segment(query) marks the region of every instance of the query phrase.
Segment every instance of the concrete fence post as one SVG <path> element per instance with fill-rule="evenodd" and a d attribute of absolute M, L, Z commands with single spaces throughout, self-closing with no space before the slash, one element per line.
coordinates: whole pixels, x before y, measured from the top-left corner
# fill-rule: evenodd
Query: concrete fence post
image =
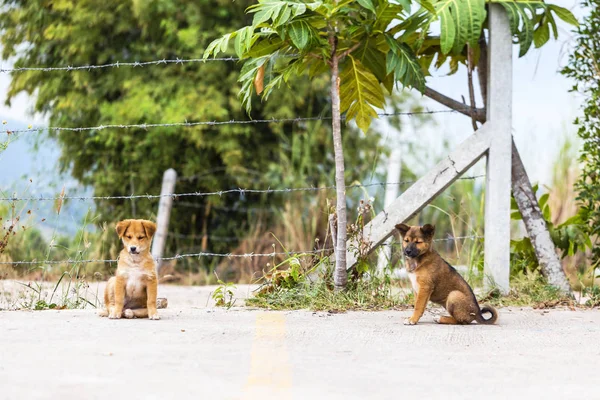
<path fill-rule="evenodd" d="M 164 172 L 157 216 L 157 230 L 154 237 L 152 247 L 152 256 L 156 259 L 163 258 L 168 232 L 169 221 L 173 200 L 172 193 L 173 195 L 177 178 L 177 172 L 173 169 L 169 169 Z M 158 272 L 160 270 L 162 262 L 157 260 Z"/>
<path fill-rule="evenodd" d="M 490 4 L 488 21 L 490 34 L 488 63 L 487 122 L 491 128 L 491 139 L 488 153 L 485 194 L 485 213 L 484 284 L 486 288 L 497 287 L 505 295 L 509 290 L 510 262 L 510 199 L 511 195 L 512 127 L 512 57 L 513 45 L 508 16 L 501 4 Z"/>

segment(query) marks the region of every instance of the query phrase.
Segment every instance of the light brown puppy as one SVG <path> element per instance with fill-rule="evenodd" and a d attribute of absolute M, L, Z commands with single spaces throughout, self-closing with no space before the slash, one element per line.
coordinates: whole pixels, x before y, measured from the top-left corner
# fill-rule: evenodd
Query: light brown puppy
<path fill-rule="evenodd" d="M 411 226 L 400 224 L 395 226 L 402 236 L 404 253 L 407 258 L 406 268 L 415 293 L 415 308 L 412 316 L 403 322 L 407 325 L 413 325 L 417 324 L 430 300 L 435 303 L 441 305 L 449 312 L 450 316 L 444 316 L 434 319 L 439 324 L 469 324 L 473 321 L 483 324 L 492 324 L 496 322 L 498 316 L 496 311 L 493 307 L 485 306 L 481 309 L 471 288 L 458 272 L 444 260 L 432 247 L 432 243 L 435 227 L 429 224 L 422 226 Z M 487 319 L 483 318 L 482 313 L 490 313 L 491 317 Z"/>
<path fill-rule="evenodd" d="M 116 275 L 109 280 L 106 287 L 104 297 L 106 308 L 98 314 L 102 317 L 107 316 L 112 319 L 127 318 L 148 318 L 154 320 L 160 320 L 157 310 L 157 291 L 158 281 L 155 261 L 150 253 L 150 246 L 152 238 L 156 230 L 156 224 L 152 221 L 127 219 L 119 222 L 116 226 L 116 230 L 124 245 L 119 257 Z"/>

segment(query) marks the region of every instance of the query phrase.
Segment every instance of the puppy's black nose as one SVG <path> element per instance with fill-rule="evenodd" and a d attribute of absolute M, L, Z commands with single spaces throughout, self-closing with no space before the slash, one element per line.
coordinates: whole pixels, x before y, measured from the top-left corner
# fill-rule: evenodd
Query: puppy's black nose
<path fill-rule="evenodd" d="M 136 246 L 131 246 L 130 249 L 132 252 L 135 252 L 137 248 Z"/>
<path fill-rule="evenodd" d="M 418 251 L 415 249 L 407 248 L 404 252 L 405 255 L 409 257 L 415 257 L 417 255 Z"/>

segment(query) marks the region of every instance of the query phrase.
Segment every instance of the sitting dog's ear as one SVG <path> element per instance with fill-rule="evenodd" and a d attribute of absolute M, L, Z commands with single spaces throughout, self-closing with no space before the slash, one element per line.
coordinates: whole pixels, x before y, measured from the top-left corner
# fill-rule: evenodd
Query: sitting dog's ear
<path fill-rule="evenodd" d="M 400 233 L 403 238 L 410 229 L 410 226 L 409 226 L 405 224 L 399 224 L 395 225 L 395 227 Z"/>
<path fill-rule="evenodd" d="M 149 238 L 153 237 L 157 229 L 157 225 L 154 222 L 146 220 L 142 220 L 142 224 L 146 233 L 146 234 L 148 237 Z"/>
<path fill-rule="evenodd" d="M 116 231 L 120 239 L 122 237 L 127 229 L 131 223 L 131 220 L 124 220 L 119 222 L 118 222 L 116 226 Z"/>
<path fill-rule="evenodd" d="M 435 232 L 435 226 L 434 226 L 430 224 L 426 224 L 420 228 L 423 234 L 427 237 L 433 237 Z"/>

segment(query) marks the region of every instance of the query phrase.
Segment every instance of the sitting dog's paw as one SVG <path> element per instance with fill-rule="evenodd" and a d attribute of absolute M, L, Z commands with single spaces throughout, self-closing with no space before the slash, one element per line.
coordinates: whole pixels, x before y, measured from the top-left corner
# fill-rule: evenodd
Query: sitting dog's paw
<path fill-rule="evenodd" d="M 98 312 L 98 316 L 103 317 L 107 317 L 109 316 L 109 312 L 105 309 L 103 309 Z"/>
<path fill-rule="evenodd" d="M 404 321 L 404 325 L 416 325 L 417 323 L 418 322 L 414 321 L 410 318 L 406 318 Z"/>
<path fill-rule="evenodd" d="M 434 322 L 439 324 L 440 322 L 441 317 L 439 316 L 434 316 L 433 320 Z"/>
<path fill-rule="evenodd" d="M 130 319 L 135 318 L 134 312 L 130 309 L 126 309 L 123 314 L 125 318 L 126 318 Z"/>
<path fill-rule="evenodd" d="M 108 317 L 110 318 L 108 319 L 120 319 L 122 317 L 122 313 L 111 312 Z"/>
<path fill-rule="evenodd" d="M 154 313 L 156 314 L 149 315 L 148 319 L 149 318 L 151 320 L 160 320 L 160 318 L 158 314 L 159 313 Z"/>

